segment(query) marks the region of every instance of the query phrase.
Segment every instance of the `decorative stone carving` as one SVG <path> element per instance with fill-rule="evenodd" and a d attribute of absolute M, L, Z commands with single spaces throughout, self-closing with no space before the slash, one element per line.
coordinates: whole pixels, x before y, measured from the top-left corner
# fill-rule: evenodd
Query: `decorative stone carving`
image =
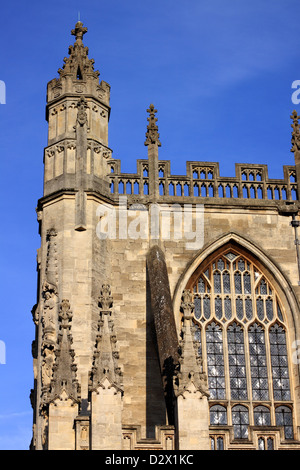
<path fill-rule="evenodd" d="M 292 130 L 293 128 L 291 143 L 292 141 L 292 145 L 291 152 L 293 152 L 296 158 L 296 155 L 299 156 L 300 148 L 300 135 L 299 122 L 299 118 L 300 118 L 295 109 L 290 117 L 293 121 L 292 125 L 291 123 Z"/>
<path fill-rule="evenodd" d="M 100 313 L 98 323 L 98 329 L 94 354 L 93 365 L 90 376 L 90 380 L 89 387 L 90 391 L 97 391 L 98 387 L 107 388 L 115 388 L 115 393 L 119 392 L 123 393 L 122 378 L 122 373 L 120 368 L 118 365 L 119 353 L 117 349 L 117 341 L 114 329 L 114 325 L 111 317 L 113 310 L 113 298 L 111 294 L 110 286 L 104 283 L 98 301 L 99 301 Z"/>
<path fill-rule="evenodd" d="M 59 314 L 59 331 L 57 348 L 55 352 L 55 362 L 53 366 L 53 376 L 51 381 L 50 400 L 53 401 L 57 399 L 64 400 L 70 399 L 77 403 L 80 399 L 80 386 L 77 380 L 76 375 L 77 367 L 74 361 L 75 353 L 71 346 L 72 342 L 71 328 L 72 314 L 69 302 L 67 299 L 63 299 L 60 305 Z"/>
<path fill-rule="evenodd" d="M 84 47 L 82 39 L 83 39 L 83 35 L 87 32 L 87 27 L 86 29 L 80 21 L 76 23 L 75 28 L 71 32 L 76 38 L 74 45 L 69 46 L 69 57 L 64 57 L 64 63 L 63 68 L 58 70 L 61 77 L 67 74 L 72 73 L 76 79 L 78 78 L 82 80 L 85 74 L 90 74 L 94 76 L 94 78 L 98 78 L 99 72 L 94 70 L 94 59 L 88 59 L 88 47 Z"/>
<path fill-rule="evenodd" d="M 98 299 L 99 303 L 99 307 L 100 306 L 102 311 L 104 311 L 111 312 L 113 303 L 113 298 L 111 295 L 111 290 L 109 285 L 107 284 L 103 284 L 102 288 L 101 293 Z"/>
<path fill-rule="evenodd" d="M 158 112 L 157 111 L 152 103 L 147 111 L 150 115 L 147 119 L 149 123 L 147 127 L 146 138 L 145 145 L 147 146 L 151 144 L 157 144 L 157 146 L 161 146 L 159 139 L 158 126 L 156 125 L 157 119 L 154 115 Z"/>
<path fill-rule="evenodd" d="M 192 300 L 192 294 L 190 290 L 187 289 L 183 291 L 182 298 L 181 308 L 182 308 L 185 320 L 186 319 L 191 319 L 192 317 L 193 312 L 194 308 L 194 304 Z"/>
<path fill-rule="evenodd" d="M 42 445 L 44 449 L 47 449 L 48 445 L 48 435 L 49 421 L 48 410 L 45 408 L 43 408 L 41 412 L 42 420 Z"/>
<path fill-rule="evenodd" d="M 198 354 L 197 342 L 195 341 L 194 336 L 192 317 L 194 306 L 191 293 L 189 290 L 183 290 L 181 307 L 183 312 L 182 341 L 180 341 L 179 348 L 180 355 L 174 378 L 174 392 L 176 397 L 182 395 L 185 399 L 188 394 L 192 394 L 200 392 L 200 399 L 204 396 L 208 397 L 209 395 L 207 379 L 207 375 L 203 371 L 203 364 L 202 359 Z"/>
<path fill-rule="evenodd" d="M 57 262 L 56 243 L 55 239 L 57 235 L 56 229 L 52 228 L 47 231 L 46 238 L 47 244 L 48 242 L 47 249 L 46 272 L 46 279 L 49 284 L 53 287 L 57 287 Z"/>
<path fill-rule="evenodd" d="M 32 309 L 31 312 L 33 321 L 36 326 L 38 325 L 39 319 L 39 311 L 38 304 L 35 304 Z"/>
<path fill-rule="evenodd" d="M 51 287 L 49 283 L 45 283 L 43 291 L 44 303 L 43 314 L 42 319 L 42 323 L 44 327 L 44 333 L 45 330 L 50 331 L 55 330 L 55 326 L 57 309 L 56 310 L 57 302 L 57 296 L 56 289 Z"/>
<path fill-rule="evenodd" d="M 51 157 L 50 158 L 55 156 L 55 150 L 52 148 L 47 149 L 45 150 L 45 154 L 47 157 Z"/>
<path fill-rule="evenodd" d="M 47 249 L 46 265 L 45 276 L 45 280 L 42 287 L 41 300 L 40 306 L 41 312 L 42 339 L 41 352 L 42 359 L 41 370 L 42 396 L 41 403 L 43 407 L 49 398 L 49 394 L 53 371 L 53 366 L 55 359 L 54 351 L 56 340 L 56 329 L 58 306 L 57 279 L 57 270 L 56 247 L 55 238 L 57 235 L 56 229 L 52 228 L 46 233 Z"/>
<path fill-rule="evenodd" d="M 78 21 L 75 26 L 75 29 L 71 30 L 71 34 L 75 36 L 76 38 L 76 43 L 78 44 L 82 44 L 82 39 L 84 34 L 88 31 L 87 27 L 83 27 L 83 26 L 82 22 Z"/>
<path fill-rule="evenodd" d="M 80 414 L 75 420 L 76 444 L 76 450 L 89 450 L 90 448 L 90 418 L 91 417 Z"/>
<path fill-rule="evenodd" d="M 42 382 L 44 390 L 45 392 L 50 386 L 50 385 L 52 378 L 53 369 L 54 357 L 54 352 L 52 347 L 51 349 L 48 347 L 44 349 L 44 351 L 42 365 Z"/>
<path fill-rule="evenodd" d="M 81 97 L 77 105 L 78 111 L 77 118 L 77 122 L 81 127 L 88 122 L 86 109 L 88 108 L 87 102 L 84 97 Z"/>

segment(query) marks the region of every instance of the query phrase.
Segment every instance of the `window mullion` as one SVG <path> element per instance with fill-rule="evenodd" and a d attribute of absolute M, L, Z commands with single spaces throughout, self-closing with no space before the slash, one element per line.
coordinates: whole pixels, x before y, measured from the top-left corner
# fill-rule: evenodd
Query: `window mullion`
<path fill-rule="evenodd" d="M 249 421 L 251 426 L 252 424 L 253 426 L 252 420 L 253 422 L 253 416 L 252 395 L 252 379 L 251 375 L 250 358 L 249 345 L 248 328 L 244 327 L 244 345 L 245 359 L 246 365 L 245 363 L 246 371 L 247 389 L 248 399 L 251 404 L 251 411 Z"/>
<path fill-rule="evenodd" d="M 271 402 L 271 424 L 275 426 L 275 417 L 274 400 L 273 387 L 272 372 L 271 357 L 270 344 L 269 333 L 269 329 L 265 327 L 265 348 L 266 352 L 267 372 L 268 376 L 269 394 L 269 399 Z"/>
<path fill-rule="evenodd" d="M 228 353 L 227 332 L 227 329 L 223 328 L 222 327 L 223 339 L 223 353 L 224 361 L 225 381 L 225 396 L 228 401 L 229 404 L 231 399 L 230 380 L 229 366 Z"/>

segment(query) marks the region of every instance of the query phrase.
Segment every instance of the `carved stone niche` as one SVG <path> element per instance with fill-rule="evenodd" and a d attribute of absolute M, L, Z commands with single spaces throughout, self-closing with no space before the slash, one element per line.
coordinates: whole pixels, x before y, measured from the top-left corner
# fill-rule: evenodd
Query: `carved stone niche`
<path fill-rule="evenodd" d="M 75 445 L 76 450 L 89 450 L 90 448 L 90 420 L 88 416 L 81 416 L 79 415 L 75 420 L 75 437 L 76 441 Z"/>

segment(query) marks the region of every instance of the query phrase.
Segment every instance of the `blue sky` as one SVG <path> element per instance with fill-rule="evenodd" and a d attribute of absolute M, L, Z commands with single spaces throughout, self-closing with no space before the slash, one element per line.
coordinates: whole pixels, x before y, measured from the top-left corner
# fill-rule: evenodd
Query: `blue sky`
<path fill-rule="evenodd" d="M 298 107 L 291 102 L 293 80 L 300 80 L 299 22 L 300 0 L 154 0 L 145 3 L 137 0 L 83 1 L 53 0 L 49 2 L 32 1 L 24 2 L 12 0 L 1 6 L 1 57 L 0 79 L 6 83 L 6 105 L 0 104 L 1 240 L 0 282 L 2 305 L 0 316 L 0 340 L 6 344 L 6 364 L 0 364 L 0 449 L 28 449 L 31 437 L 32 415 L 28 396 L 33 384 L 31 343 L 34 338 L 34 328 L 30 311 L 36 300 L 36 251 L 40 244 L 35 208 L 43 189 L 43 149 L 47 144 L 47 125 L 45 117 L 46 83 L 56 76 L 74 39 L 70 34 L 80 12 L 81 20 L 88 29 L 83 41 L 89 48 L 89 57 L 95 59 L 95 68 L 100 71 L 100 77 L 111 85 L 111 117 L 109 127 L 109 142 L 114 157 L 122 159 L 122 171 L 135 172 L 137 158 L 146 158 L 147 150 L 144 144 L 147 121 L 146 110 L 151 102 L 156 106 L 161 143 L 160 158 L 170 160 L 173 174 L 185 174 L 185 160 L 219 161 L 221 176 L 234 176 L 234 163 L 267 163 L 271 178 L 283 178 L 282 164 L 294 164 L 293 155 L 290 151 L 290 113 Z"/>

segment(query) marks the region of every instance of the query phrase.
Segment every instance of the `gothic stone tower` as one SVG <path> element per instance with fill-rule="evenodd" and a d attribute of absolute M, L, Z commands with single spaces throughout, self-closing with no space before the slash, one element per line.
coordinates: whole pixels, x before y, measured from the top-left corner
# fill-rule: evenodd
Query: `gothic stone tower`
<path fill-rule="evenodd" d="M 34 382 L 31 398 L 34 411 L 32 449 L 101 449 L 132 450 L 300 448 L 299 359 L 293 348 L 299 336 L 299 282 L 297 229 L 298 225 L 300 168 L 299 164 L 300 134 L 297 113 L 293 113 L 292 149 L 296 164 L 283 166 L 284 179 L 269 179 L 266 165 L 236 164 L 236 175 L 231 177 L 220 177 L 218 162 L 188 161 L 186 175 L 172 175 L 169 161 L 159 159 L 160 140 L 155 108 L 150 104 L 146 136 L 147 158 L 138 160 L 136 174 L 123 173 L 108 144 L 108 124 L 110 113 L 110 85 L 100 79 L 82 39 L 87 29 L 79 21 L 72 32 L 76 39 L 57 77 L 48 83 L 46 116 L 49 125 L 48 144 L 44 153 L 44 193 L 37 206 L 41 245 L 38 251 L 38 282 L 37 303 L 32 312 L 37 331 L 33 344 Z"/>

